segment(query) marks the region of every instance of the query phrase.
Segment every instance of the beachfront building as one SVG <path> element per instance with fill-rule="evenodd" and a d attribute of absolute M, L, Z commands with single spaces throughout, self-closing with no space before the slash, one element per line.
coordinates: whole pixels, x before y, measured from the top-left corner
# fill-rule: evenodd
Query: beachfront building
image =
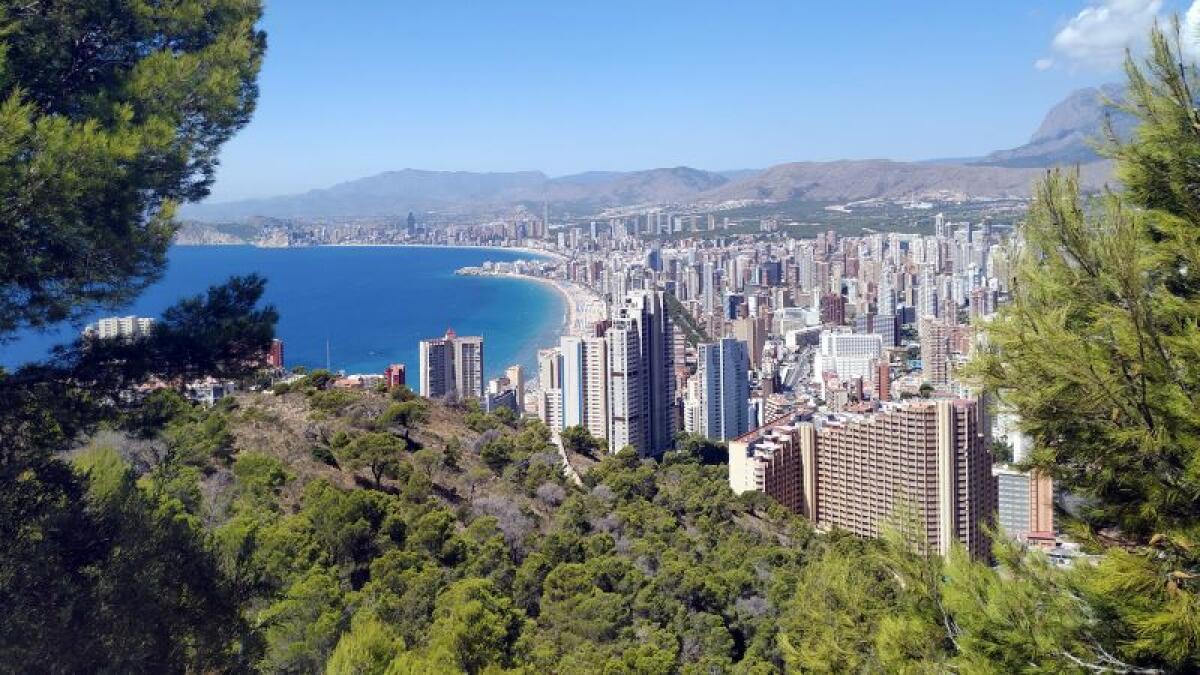
<path fill-rule="evenodd" d="M 394 363 L 385 368 L 383 375 L 384 383 L 389 389 L 406 386 L 406 368 L 404 363 Z"/>
<path fill-rule="evenodd" d="M 997 489 L 976 400 L 936 400 L 886 405 L 881 412 L 870 414 L 824 413 L 804 422 L 788 416 L 737 438 L 729 444 L 729 483 L 734 492 L 762 491 L 776 498 L 786 507 L 811 519 L 821 528 L 841 528 L 862 537 L 878 537 L 890 523 L 913 526 L 927 550 L 945 555 L 956 541 L 978 560 L 989 557 L 990 541 L 985 531 L 997 509 Z"/>
<path fill-rule="evenodd" d="M 107 317 L 99 319 L 96 323 L 87 325 L 82 333 L 86 338 L 106 339 L 121 339 L 132 341 L 147 337 L 151 334 L 155 322 L 154 318 L 131 316 L 122 317 Z"/>
<path fill-rule="evenodd" d="M 662 291 L 635 290 L 627 292 L 621 305 L 614 309 L 612 321 L 605 334 L 609 372 L 609 445 L 615 452 L 629 444 L 642 456 L 660 456 L 673 446 L 675 431 L 675 395 L 673 344 L 673 326 L 668 316 Z"/>
<path fill-rule="evenodd" d="M 608 347 L 606 337 L 595 337 L 563 336 L 560 340 L 562 387 L 563 427 L 583 426 L 596 438 L 608 439 L 609 401 L 609 386 Z"/>
<path fill-rule="evenodd" d="M 458 336 L 451 328 L 443 337 L 420 341 L 420 394 L 427 398 L 439 398 L 450 394 L 465 398 L 482 399 L 484 394 L 483 361 L 483 338 L 478 336 Z"/>

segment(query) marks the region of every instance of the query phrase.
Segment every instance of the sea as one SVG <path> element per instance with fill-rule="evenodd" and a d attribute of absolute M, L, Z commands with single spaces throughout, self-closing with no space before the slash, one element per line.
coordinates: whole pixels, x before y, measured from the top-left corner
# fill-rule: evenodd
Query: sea
<path fill-rule="evenodd" d="M 410 383 L 417 383 L 419 340 L 445 335 L 449 328 L 461 335 L 481 335 L 484 339 L 484 366 L 487 377 L 498 377 L 509 365 L 520 364 L 533 373 L 538 348 L 555 345 L 564 328 L 566 302 L 559 292 L 546 284 L 510 278 L 455 275 L 457 269 L 486 262 L 536 258 L 532 253 L 475 247 L 331 246 L 295 248 L 261 248 L 249 246 L 176 246 L 169 251 L 169 265 L 163 277 L 127 307 L 98 313 L 79 325 L 60 325 L 49 331 L 26 331 L 13 342 L 0 345 L 0 366 L 10 369 L 43 358 L 54 345 L 74 340 L 86 322 L 102 316 L 130 314 L 155 317 L 180 298 L 196 295 L 234 275 L 257 273 L 267 280 L 264 302 L 273 304 L 280 314 L 277 335 L 284 341 L 286 366 L 326 367 L 349 373 L 380 373 L 391 363 L 406 363 Z"/>

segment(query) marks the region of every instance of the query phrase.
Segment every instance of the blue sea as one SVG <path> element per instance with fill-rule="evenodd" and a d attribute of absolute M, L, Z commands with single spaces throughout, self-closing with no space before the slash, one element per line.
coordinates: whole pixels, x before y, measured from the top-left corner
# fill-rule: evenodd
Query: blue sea
<path fill-rule="evenodd" d="M 417 382 L 419 340 L 443 335 L 449 327 L 461 335 L 483 335 L 486 375 L 499 376 L 507 366 L 517 363 L 535 369 L 537 348 L 554 345 L 563 328 L 566 305 L 560 294 L 548 285 L 508 278 L 457 276 L 454 270 L 488 261 L 506 261 L 532 257 L 528 254 L 497 249 L 428 247 L 323 247 L 274 249 L 243 246 L 173 247 L 165 276 L 127 308 L 98 314 L 154 316 L 181 298 L 198 294 L 233 275 L 257 273 L 268 279 L 265 301 L 273 304 L 281 315 L 276 334 L 284 340 L 286 366 L 325 367 L 327 340 L 332 369 L 354 373 L 380 373 L 389 363 L 405 363 L 410 383 Z M 51 346 L 75 339 L 81 326 L 61 326 L 50 332 L 26 334 L 14 343 L 0 345 L 0 365 L 9 368 L 43 357 Z"/>

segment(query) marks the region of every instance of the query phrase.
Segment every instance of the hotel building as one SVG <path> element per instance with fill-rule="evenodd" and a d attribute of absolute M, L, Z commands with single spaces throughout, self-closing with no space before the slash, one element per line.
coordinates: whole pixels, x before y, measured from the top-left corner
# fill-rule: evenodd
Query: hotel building
<path fill-rule="evenodd" d="M 990 541 L 984 530 L 997 508 L 997 484 L 991 472 L 992 460 L 981 429 L 978 403 L 968 400 L 937 400 L 888 405 L 880 412 L 869 414 L 826 414 L 805 422 L 785 417 L 730 442 L 729 481 L 736 494 L 752 490 L 766 492 L 792 510 L 807 517 L 823 528 L 840 528 L 864 537 L 879 537 L 884 527 L 909 513 L 924 536 L 926 550 L 946 554 L 955 540 L 967 548 L 972 556 L 983 560 L 989 556 Z"/>
<path fill-rule="evenodd" d="M 476 336 L 458 336 L 451 328 L 444 337 L 420 341 L 420 394 L 427 398 L 438 398 L 453 392 L 461 397 L 482 399 L 484 393 L 483 362 L 483 338 Z"/>

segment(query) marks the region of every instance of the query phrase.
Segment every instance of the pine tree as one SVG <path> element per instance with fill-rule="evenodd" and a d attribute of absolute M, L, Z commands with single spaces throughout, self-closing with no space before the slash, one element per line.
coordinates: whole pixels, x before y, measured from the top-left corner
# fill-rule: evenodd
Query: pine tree
<path fill-rule="evenodd" d="M 1038 186 L 1027 223 L 1022 227 L 1013 301 L 986 327 L 991 349 L 975 365 L 975 373 L 1017 413 L 1036 446 L 1028 465 L 1053 476 L 1063 488 L 1084 500 L 1078 512 L 1083 535 L 1108 551 L 1097 572 L 1081 575 L 1082 592 L 1105 617 L 1117 658 L 1171 668 L 1200 667 L 1200 462 L 1200 114 L 1197 110 L 1197 67 L 1183 60 L 1177 21 L 1170 32 L 1153 29 L 1150 54 L 1142 65 L 1128 57 L 1129 98 L 1124 107 L 1141 121 L 1132 139 L 1125 143 L 1110 133 L 1108 148 L 1123 189 L 1084 199 L 1074 173 L 1054 171 Z"/>

